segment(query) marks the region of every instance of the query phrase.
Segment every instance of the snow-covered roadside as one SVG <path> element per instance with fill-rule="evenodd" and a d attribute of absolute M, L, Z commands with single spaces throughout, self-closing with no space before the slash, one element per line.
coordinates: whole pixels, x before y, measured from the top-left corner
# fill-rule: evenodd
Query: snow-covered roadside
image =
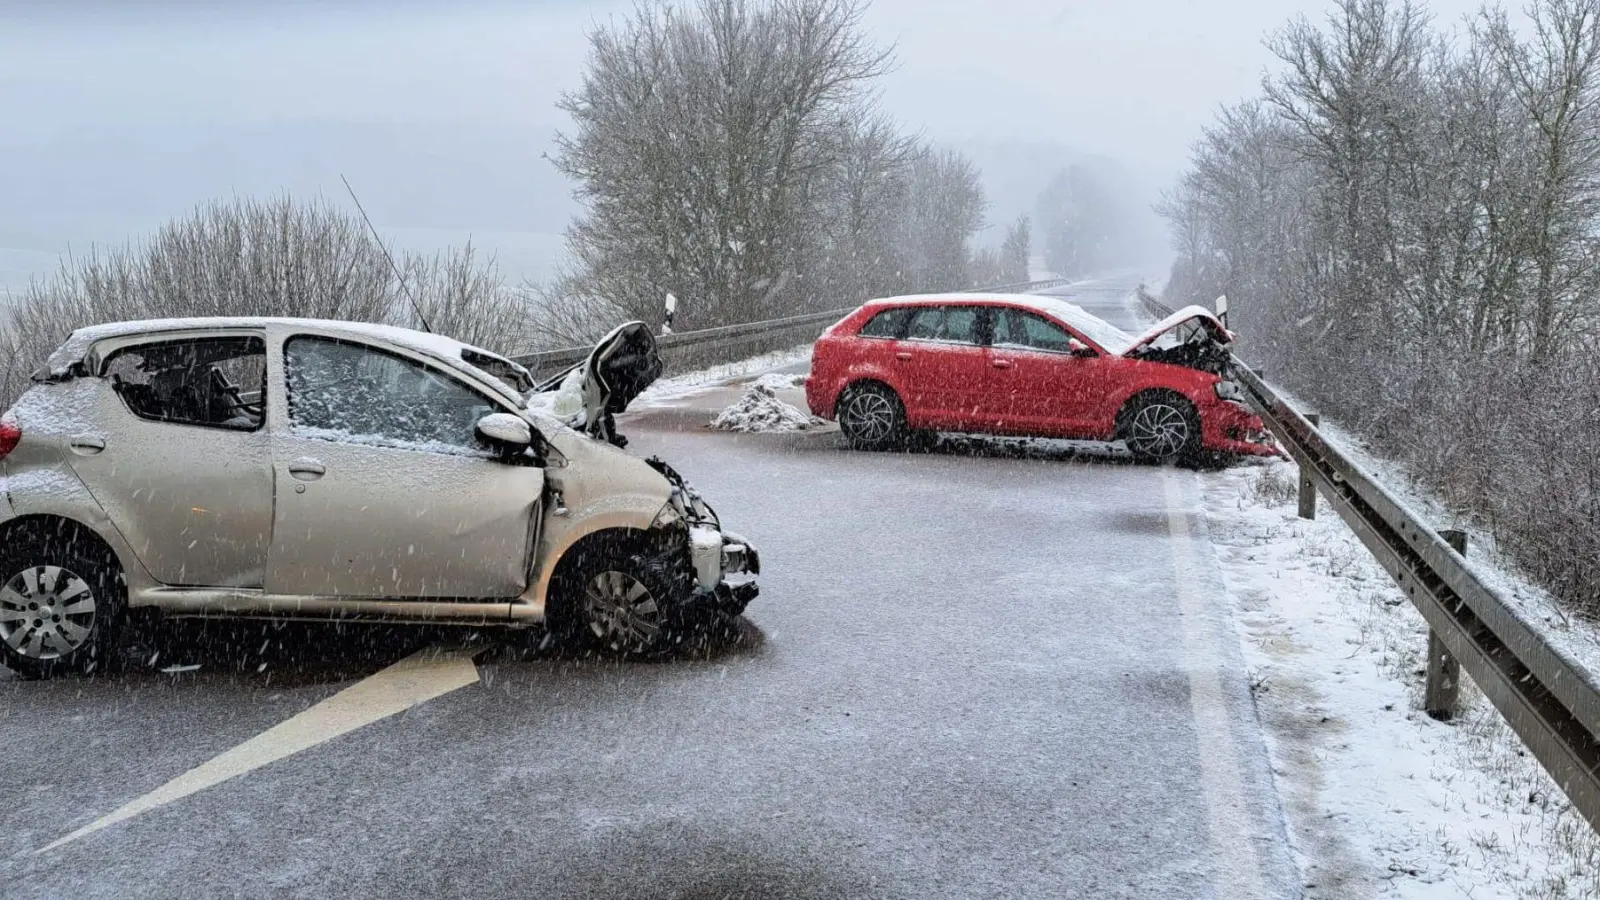
<path fill-rule="evenodd" d="M 747 376 L 803 363 L 809 364 L 812 347 L 808 345 L 769 353 L 747 359 L 659 379 L 636 398 L 632 406 L 636 408 L 647 408 L 695 394 L 708 388 L 726 384 Z"/>
<path fill-rule="evenodd" d="M 1321 503 L 1316 522 L 1300 521 L 1295 511 L 1296 468 L 1279 460 L 1263 462 L 1203 476 L 1208 531 L 1229 589 L 1240 637 L 1309 897 L 1498 898 L 1571 898 L 1600 896 L 1600 842 L 1471 682 L 1463 684 L 1461 711 L 1451 723 L 1438 723 L 1421 711 L 1426 627 L 1420 616 L 1331 509 Z M 1497 571 L 1498 584 L 1527 598 L 1538 593 Z M 1573 643 L 1588 643 L 1587 629 L 1568 624 Z M 1387 487 L 1404 482 L 1379 470 Z"/>

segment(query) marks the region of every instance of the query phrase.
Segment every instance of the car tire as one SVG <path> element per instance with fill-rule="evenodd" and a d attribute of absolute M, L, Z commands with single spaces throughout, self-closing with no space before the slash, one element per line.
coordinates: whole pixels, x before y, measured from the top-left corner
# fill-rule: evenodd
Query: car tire
<path fill-rule="evenodd" d="M 1140 462 L 1161 464 L 1190 461 L 1198 458 L 1201 448 L 1201 420 L 1193 404 L 1179 393 L 1168 390 L 1153 390 L 1136 395 L 1125 404 L 1117 419 L 1117 435 L 1124 442 L 1132 456 Z"/>
<path fill-rule="evenodd" d="M 679 608 L 693 590 L 693 578 L 685 562 L 630 546 L 625 542 L 600 541 L 573 549 L 576 555 L 552 578 L 553 607 L 550 614 L 550 629 L 565 641 L 578 646 L 629 656 L 647 656 L 665 650 L 682 637 Z"/>
<path fill-rule="evenodd" d="M 6 535 L 0 554 L 0 663 L 27 678 L 40 679 L 71 673 L 88 674 L 104 666 L 111 659 L 125 618 L 127 591 L 120 567 L 111 551 L 95 537 L 68 522 L 32 522 Z"/>
<path fill-rule="evenodd" d="M 909 434 L 904 405 L 893 390 L 884 385 L 870 382 L 851 386 L 843 393 L 838 403 L 836 416 L 842 432 L 853 449 L 874 450 L 898 449 L 906 446 Z"/>

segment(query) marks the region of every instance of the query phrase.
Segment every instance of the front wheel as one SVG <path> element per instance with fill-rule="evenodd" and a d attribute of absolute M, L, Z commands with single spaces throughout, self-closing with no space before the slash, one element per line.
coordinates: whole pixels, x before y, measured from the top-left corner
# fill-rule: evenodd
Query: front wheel
<path fill-rule="evenodd" d="M 114 648 L 124 616 L 126 595 L 117 564 L 109 551 L 75 530 L 42 525 L 6 537 L 9 545 L 0 550 L 0 663 L 28 678 L 45 678 L 68 672 L 90 673 L 105 663 Z"/>
<path fill-rule="evenodd" d="M 1143 462 L 1166 463 L 1194 459 L 1200 451 L 1201 437 L 1201 423 L 1195 408 L 1187 399 L 1172 391 L 1151 391 L 1131 399 L 1119 417 L 1118 433 L 1135 459 Z"/>
<path fill-rule="evenodd" d="M 837 417 L 841 430 L 853 448 L 865 450 L 887 449 L 905 445 L 908 433 L 904 406 L 894 391 L 885 386 L 871 383 L 849 387 L 839 401 Z"/>
<path fill-rule="evenodd" d="M 667 648 L 675 632 L 677 607 L 693 589 L 688 574 L 662 557 L 618 547 L 586 552 L 570 566 L 564 566 L 554 585 L 559 602 L 552 625 L 566 637 L 587 645 L 623 655 L 647 655 Z"/>

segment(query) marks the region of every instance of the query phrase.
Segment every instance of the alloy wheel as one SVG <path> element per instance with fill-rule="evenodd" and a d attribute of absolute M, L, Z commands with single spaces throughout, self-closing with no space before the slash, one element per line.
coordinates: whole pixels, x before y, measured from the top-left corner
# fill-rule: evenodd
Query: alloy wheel
<path fill-rule="evenodd" d="M 628 649 L 648 646 L 662 628 L 662 609 L 657 600 L 643 583 L 629 574 L 617 571 L 606 571 L 595 576 L 586 587 L 584 602 L 587 622 L 596 637 L 614 649 Z"/>
<path fill-rule="evenodd" d="M 1150 402 L 1139 408 L 1133 416 L 1128 425 L 1125 441 L 1134 453 L 1156 459 L 1167 459 L 1177 455 L 1187 446 L 1190 436 L 1191 425 L 1184 411 L 1171 404 L 1162 402 Z"/>
<path fill-rule="evenodd" d="M 865 443 L 876 443 L 886 440 L 892 433 L 895 427 L 896 411 L 890 399 L 876 391 L 858 391 L 846 402 L 841 419 L 841 426 L 852 436 Z"/>
<path fill-rule="evenodd" d="M 87 641 L 92 633 L 96 612 L 95 596 L 88 583 L 78 575 L 62 567 L 46 565 L 30 567 L 16 574 L 0 590 L 0 639 L 22 656 L 41 661 L 58 659 L 75 651 Z"/>

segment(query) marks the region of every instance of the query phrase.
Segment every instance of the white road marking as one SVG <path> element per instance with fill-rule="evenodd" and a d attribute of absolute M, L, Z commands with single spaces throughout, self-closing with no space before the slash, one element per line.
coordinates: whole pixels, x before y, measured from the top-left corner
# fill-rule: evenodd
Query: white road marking
<path fill-rule="evenodd" d="M 409 656 L 178 777 L 146 795 L 36 851 L 42 854 L 88 835 L 302 751 L 480 680 L 470 651 L 428 649 Z"/>
<path fill-rule="evenodd" d="M 1240 761 L 1218 671 L 1218 661 L 1213 650 L 1217 637 L 1210 625 L 1214 612 L 1195 585 L 1199 583 L 1201 568 L 1193 550 L 1183 478 L 1193 478 L 1188 474 L 1169 470 L 1164 479 L 1177 592 L 1185 654 L 1184 664 L 1189 676 L 1191 707 L 1197 737 L 1198 751 L 1213 866 L 1212 882 L 1218 897 L 1230 900 L 1263 900 L 1267 895 L 1261 865 L 1251 837 L 1255 832 L 1243 790 Z"/>

